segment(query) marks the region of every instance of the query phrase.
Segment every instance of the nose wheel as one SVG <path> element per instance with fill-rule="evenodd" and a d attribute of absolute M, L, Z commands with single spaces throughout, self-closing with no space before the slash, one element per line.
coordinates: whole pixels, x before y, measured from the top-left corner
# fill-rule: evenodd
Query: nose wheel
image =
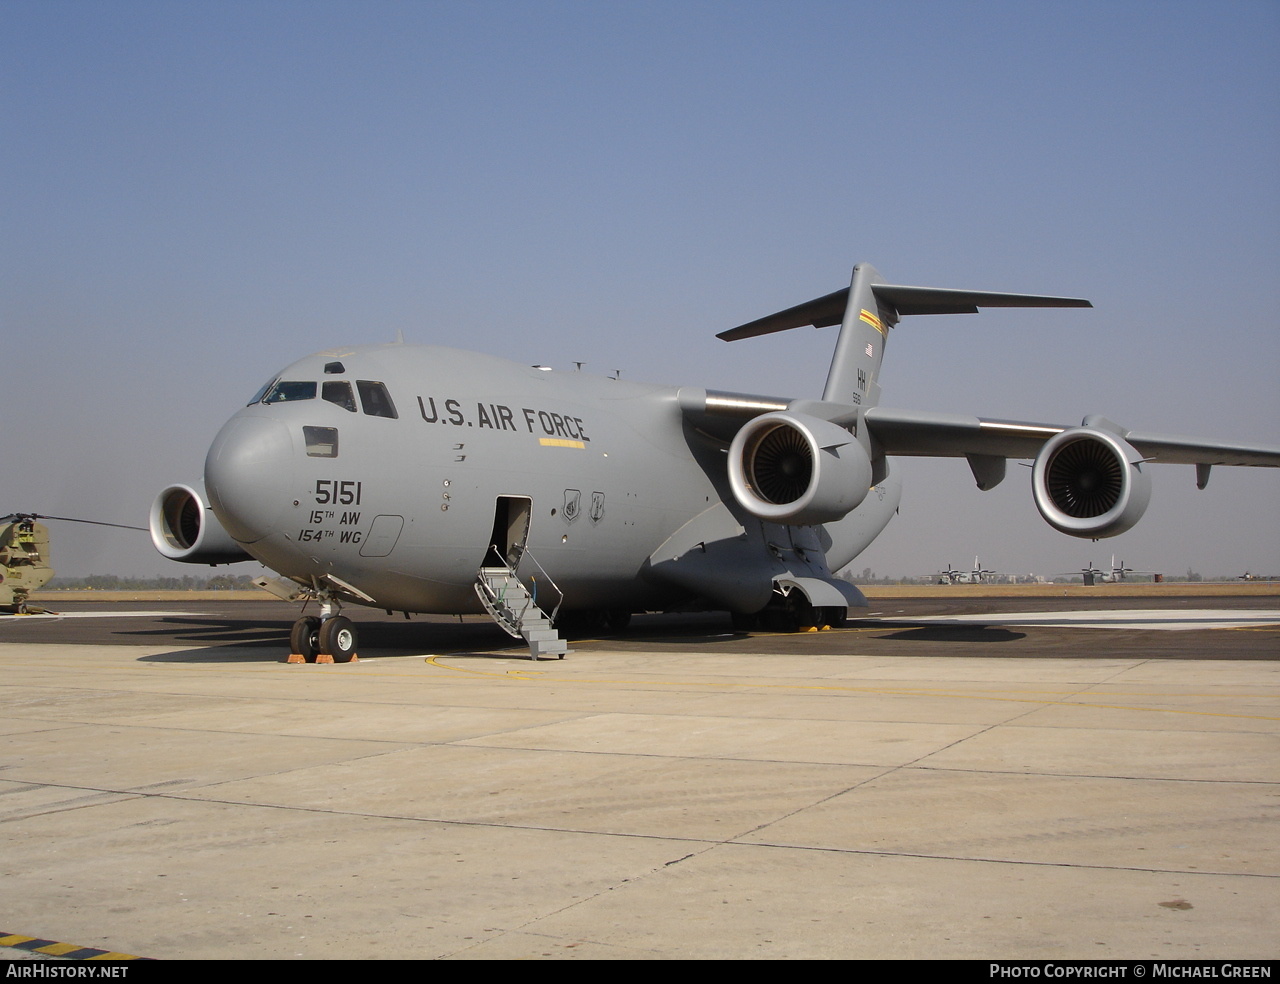
<path fill-rule="evenodd" d="M 321 625 L 321 619 L 313 616 L 299 618 L 293 625 L 290 635 L 290 652 L 292 656 L 300 656 L 303 662 L 314 663 L 319 653 L 319 633 Z"/>
<path fill-rule="evenodd" d="M 313 616 L 302 617 L 293 624 L 290 635 L 290 661 L 311 663 L 322 662 L 346 663 L 357 659 L 358 634 L 355 624 L 346 616 L 334 615 L 323 619 Z"/>

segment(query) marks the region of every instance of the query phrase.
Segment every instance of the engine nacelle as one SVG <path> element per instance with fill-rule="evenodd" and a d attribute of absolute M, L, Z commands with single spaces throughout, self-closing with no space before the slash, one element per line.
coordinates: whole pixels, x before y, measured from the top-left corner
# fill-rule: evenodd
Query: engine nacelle
<path fill-rule="evenodd" d="M 211 565 L 241 562 L 254 559 L 232 539 L 219 522 L 201 493 L 185 484 L 169 486 L 158 495 L 150 510 L 149 525 L 152 541 L 158 551 L 169 559 L 180 562 Z"/>
<path fill-rule="evenodd" d="M 1032 482 L 1036 506 L 1049 524 L 1060 531 L 1074 536 L 1097 539 L 1118 535 L 1132 528 L 1145 512 L 1150 497 L 1150 480 L 1142 465 L 1142 457 L 1135 449 L 1115 434 L 1089 427 L 1079 427 L 1063 431 L 1045 443 L 1034 463 Z"/>
<path fill-rule="evenodd" d="M 729 474 L 731 487 L 738 503 L 754 516 L 777 524 L 808 525 L 837 521 L 863 502 L 872 484 L 872 465 L 864 448 L 844 427 L 810 415 L 780 410 L 758 416 L 747 422 L 736 434 L 729 451 Z"/>

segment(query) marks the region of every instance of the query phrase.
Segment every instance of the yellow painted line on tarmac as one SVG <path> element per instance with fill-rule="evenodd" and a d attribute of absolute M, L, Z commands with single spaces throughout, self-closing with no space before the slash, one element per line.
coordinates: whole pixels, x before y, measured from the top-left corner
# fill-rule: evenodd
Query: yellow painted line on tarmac
<path fill-rule="evenodd" d="M 842 693 L 853 695 L 872 695 L 945 698 L 1029 703 L 1053 706 L 1141 711 L 1253 720 L 1280 721 L 1280 716 L 1238 714 L 1071 700 L 1054 700 L 1040 694 L 1061 694 L 1061 691 L 1016 691 L 1026 696 L 1002 696 L 992 692 L 962 693 L 947 689 L 884 687 L 862 687 L 832 684 L 783 684 L 743 681 L 634 679 L 551 676 L 551 670 L 518 669 L 488 671 L 447 664 L 440 661 L 472 654 L 468 651 L 420 656 L 425 664 L 439 669 L 473 676 L 529 682 L 553 682 L 559 684 L 623 685 L 642 687 L 682 687 Z M 1250 694 L 1163 694 L 1133 694 L 1144 699 L 1176 698 L 1224 699 L 1255 697 Z M 361 676 L 403 677 L 410 678 L 417 674 L 370 670 L 367 663 Z M 170 665 L 168 669 L 192 670 L 200 667 Z M 280 664 L 253 664 L 264 667 Z"/>
<path fill-rule="evenodd" d="M 501 672 L 495 672 L 476 670 L 470 668 L 454 666 L 438 662 L 440 660 L 463 654 L 458 654 L 446 654 L 426 656 L 424 662 L 442 669 L 478 676 L 514 679 L 536 679 L 539 671 L 521 670 L 508 670 Z"/>
<path fill-rule="evenodd" d="M 738 681 L 732 682 L 677 680 L 545 677 L 546 671 L 511 670 L 500 673 L 473 670 L 438 662 L 450 657 L 446 654 L 426 658 L 425 662 L 437 668 L 483 676 L 536 682 L 544 679 L 559 684 L 622 685 L 672 687 L 732 688 L 758 690 L 813 691 L 867 695 L 929 697 L 1025 703 L 1055 706 L 1169 713 L 1254 720 L 1280 721 L 1280 716 L 1238 714 L 1106 703 L 1080 700 L 1055 700 L 1043 695 L 1062 695 L 1063 691 L 1015 691 L 1026 696 L 1000 696 L 992 692 L 961 693 L 948 689 L 913 689 L 811 684 L 780 684 Z M 1222 699 L 1226 697 L 1247 697 L 1251 695 L 1180 694 L 1132 694 L 1148 699 L 1175 698 Z"/>
<path fill-rule="evenodd" d="M 1023 696 L 1006 696 L 991 692 L 963 693 L 948 689 L 854 686 L 835 684 L 784 684 L 742 681 L 583 678 L 550 674 L 552 670 L 518 669 L 488 671 L 453 665 L 440 661 L 470 655 L 469 650 L 453 653 L 421 655 L 425 664 L 443 670 L 475 676 L 529 682 L 552 682 L 563 685 L 572 684 L 654 687 L 687 687 L 768 691 L 843 693 L 853 695 L 872 695 L 949 698 L 963 700 L 981 700 L 1038 704 L 1046 706 L 1123 710 L 1249 720 L 1280 721 L 1280 715 L 1242 714 L 1108 703 L 1080 700 L 1055 700 L 1048 697 L 1063 691 L 1013 691 Z M 1131 695 L 1145 699 L 1175 698 L 1224 699 L 1254 697 L 1250 694 L 1143 694 Z M 213 664 L 195 665 L 167 664 L 166 669 L 209 671 Z M 416 676 L 412 674 L 366 669 L 361 676 Z M 281 665 L 277 661 L 250 665 L 259 669 Z M 521 657 L 500 655 L 496 658 L 518 659 Z M 226 664 L 217 664 L 217 668 L 225 668 Z"/>

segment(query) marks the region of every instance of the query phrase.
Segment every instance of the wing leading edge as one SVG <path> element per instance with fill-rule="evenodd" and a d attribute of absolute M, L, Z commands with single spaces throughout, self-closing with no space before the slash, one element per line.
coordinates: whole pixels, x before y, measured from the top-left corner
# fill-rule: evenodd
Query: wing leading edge
<path fill-rule="evenodd" d="M 864 419 L 867 429 L 885 454 L 909 456 L 960 457 L 971 455 L 985 455 L 1009 458 L 1034 458 L 1046 440 L 1070 428 L 1060 425 L 996 420 L 962 415 L 898 410 L 876 406 L 865 411 Z M 1163 435 L 1126 430 L 1110 424 L 1109 429 L 1140 453 L 1146 461 L 1181 464 L 1280 467 L 1280 447 L 1240 445 L 1177 435 Z M 1096 424 L 1096 419 L 1087 417 L 1084 426 Z"/>
<path fill-rule="evenodd" d="M 722 422 L 716 433 L 726 443 L 741 424 L 755 416 L 786 409 L 801 410 L 846 424 L 860 423 L 875 442 L 877 453 L 900 456 L 950 457 L 983 456 L 1022 459 L 1036 458 L 1045 442 L 1073 426 L 997 419 L 924 411 L 906 411 L 883 407 L 860 408 L 819 401 L 720 393 L 683 388 L 679 399 L 685 416 L 704 428 L 716 421 Z M 1179 435 L 1165 435 L 1123 429 L 1106 421 L 1107 429 L 1134 447 L 1145 461 L 1175 464 L 1280 467 L 1280 446 L 1244 445 Z M 1095 426 L 1099 418 L 1089 417 L 1081 426 Z"/>

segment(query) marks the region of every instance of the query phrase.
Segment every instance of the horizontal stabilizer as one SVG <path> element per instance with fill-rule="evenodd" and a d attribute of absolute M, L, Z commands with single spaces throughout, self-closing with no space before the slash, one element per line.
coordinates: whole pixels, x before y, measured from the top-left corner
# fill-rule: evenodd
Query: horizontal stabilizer
<path fill-rule="evenodd" d="M 726 341 L 732 341 L 809 325 L 819 328 L 840 324 L 846 307 L 849 287 L 757 320 L 720 333 L 716 337 Z"/>
<path fill-rule="evenodd" d="M 933 314 L 976 313 L 981 307 L 1093 307 L 1088 300 L 1055 296 L 961 290 L 884 284 L 872 284 L 871 289 L 879 303 L 895 310 L 898 316 Z M 730 341 L 811 325 L 820 328 L 840 324 L 848 303 L 849 287 L 718 334 L 718 338 Z"/>
<path fill-rule="evenodd" d="M 900 316 L 931 314 L 976 313 L 981 307 L 1004 307 L 1027 308 L 1059 307 L 1088 308 L 1093 306 L 1087 299 L 1013 293 L 986 292 L 890 285 L 873 285 L 872 289 L 878 300 L 891 304 Z"/>

